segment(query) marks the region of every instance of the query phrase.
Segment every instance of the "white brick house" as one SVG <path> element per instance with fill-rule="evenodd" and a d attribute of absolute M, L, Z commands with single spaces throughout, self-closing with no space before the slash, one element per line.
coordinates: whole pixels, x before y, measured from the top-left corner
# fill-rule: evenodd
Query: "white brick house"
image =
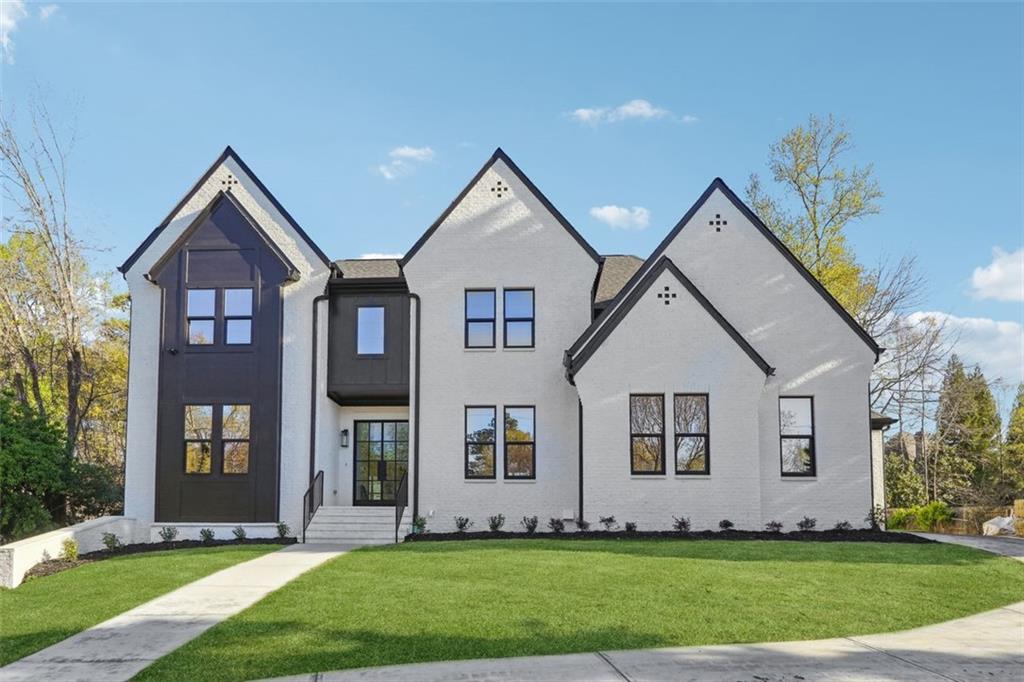
<path fill-rule="evenodd" d="M 674 516 L 688 515 L 696 528 L 714 527 L 723 517 L 752 530 L 776 519 L 790 527 L 805 514 L 829 525 L 845 519 L 857 525 L 881 498 L 879 452 L 873 455 L 867 382 L 880 349 L 721 180 L 715 180 L 649 258 L 599 255 L 500 149 L 401 260 L 330 261 L 230 147 L 121 267 L 132 297 L 126 510 L 141 537 L 152 537 L 161 525 L 175 525 L 192 537 L 203 527 L 246 526 L 252 535 L 271 534 L 281 520 L 310 539 L 393 540 L 397 505 L 406 531 L 413 513 L 425 517 L 431 531 L 451 530 L 455 516 L 469 516 L 482 529 L 487 516 L 502 513 L 512 529 L 522 516 L 587 518 L 612 515 L 646 529 L 668 529 Z"/>

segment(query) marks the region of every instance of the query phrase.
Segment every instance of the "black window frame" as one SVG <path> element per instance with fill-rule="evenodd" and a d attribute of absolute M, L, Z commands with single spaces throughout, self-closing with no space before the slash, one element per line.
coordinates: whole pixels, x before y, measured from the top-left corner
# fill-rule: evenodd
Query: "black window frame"
<path fill-rule="evenodd" d="M 249 346 L 253 345 L 254 335 L 254 321 L 256 305 L 256 292 L 255 287 L 233 286 L 227 286 L 218 289 L 222 311 L 223 325 L 223 345 L 230 346 Z M 249 290 L 250 294 L 250 311 L 249 315 L 227 315 L 227 290 Z M 249 341 L 244 343 L 228 341 L 228 322 L 237 320 L 245 320 L 249 322 Z"/>
<path fill-rule="evenodd" d="M 387 347 L 387 306 L 380 304 L 370 304 L 366 305 L 356 305 L 355 344 L 356 356 L 362 358 L 379 358 L 386 355 Z M 382 312 L 381 321 L 381 345 L 382 349 L 380 353 L 359 353 L 359 331 L 360 325 L 359 314 L 362 309 L 380 308 Z"/>
<path fill-rule="evenodd" d="M 534 288 L 530 287 L 503 288 L 503 348 L 524 349 L 535 348 L 536 293 Z M 507 312 L 508 307 L 507 302 L 507 293 L 528 292 L 531 294 L 531 317 L 508 317 Z M 530 341 L 529 345 L 510 345 L 508 342 L 508 326 L 510 322 L 513 323 L 530 322 Z"/>
<path fill-rule="evenodd" d="M 220 467 L 220 475 L 235 477 L 248 475 L 251 471 L 252 455 L 252 430 L 253 406 L 252 402 L 232 402 L 219 404 L 220 420 L 220 454 L 221 458 Z M 248 438 L 225 438 L 224 433 L 224 425 L 225 409 L 229 406 L 243 406 L 248 407 Z M 246 466 L 246 472 L 230 472 L 225 469 L 227 444 L 245 443 L 247 447 Z"/>
<path fill-rule="evenodd" d="M 710 475 L 710 400 L 709 393 L 690 392 L 686 393 L 673 393 L 673 420 L 675 475 L 696 475 L 694 476 Z M 681 398 L 692 398 L 695 397 L 703 398 L 705 407 L 705 432 L 678 432 L 676 420 L 676 399 Z M 704 470 L 679 470 L 679 439 L 685 437 L 704 437 Z"/>
<path fill-rule="evenodd" d="M 503 405 L 503 478 L 509 480 L 536 480 L 536 405 Z M 532 441 L 508 440 L 507 421 L 509 409 L 530 409 L 532 414 Z M 529 444 L 531 451 L 530 475 L 509 475 L 508 458 L 508 444 L 521 446 Z"/>
<path fill-rule="evenodd" d="M 466 480 L 495 480 L 497 472 L 497 423 L 496 419 L 497 413 L 497 405 L 464 405 L 464 476 Z M 494 461 L 492 465 L 492 471 L 491 475 L 481 475 L 471 474 L 469 466 L 469 453 L 471 442 L 469 439 L 468 424 L 468 412 L 472 409 L 488 409 L 491 411 L 494 428 L 493 440 L 489 442 L 485 441 L 472 441 L 472 444 L 491 444 Z"/>
<path fill-rule="evenodd" d="M 464 349 L 496 349 L 496 289 L 492 288 L 468 288 L 464 290 Z M 492 298 L 492 316 L 489 318 L 469 318 L 469 304 L 468 302 L 470 293 L 490 293 Z M 470 345 L 469 340 L 469 329 L 471 323 L 487 323 L 489 322 L 491 326 L 491 340 L 490 345 Z"/>
<path fill-rule="evenodd" d="M 214 458 L 215 450 L 214 446 L 217 423 L 217 404 L 212 402 L 189 401 L 182 404 L 183 427 L 182 470 L 185 476 L 211 476 L 215 473 Z M 210 407 L 210 424 L 209 437 L 203 439 L 187 437 L 188 433 L 187 415 L 190 407 Z M 189 471 L 188 464 L 188 446 L 192 443 L 207 443 L 209 450 L 209 471 Z"/>
<path fill-rule="evenodd" d="M 804 395 L 780 395 L 778 401 L 780 460 L 780 475 L 784 477 L 803 478 L 815 478 L 817 473 L 816 454 L 815 415 L 814 396 Z M 810 435 L 782 434 L 782 428 L 781 401 L 785 399 L 809 400 L 810 406 L 811 430 Z M 810 469 L 806 472 L 785 472 L 784 451 L 783 445 L 785 440 L 797 440 L 809 440 L 810 460 Z"/>
<path fill-rule="evenodd" d="M 646 476 L 665 475 L 666 471 L 665 440 L 665 393 L 629 393 L 629 446 L 628 450 L 631 475 Z M 661 433 L 649 433 L 633 432 L 633 399 L 641 397 L 657 397 L 661 403 Z M 659 437 L 661 453 L 660 470 L 652 471 L 639 471 L 634 468 L 633 447 L 634 439 L 641 438 Z"/>
<path fill-rule="evenodd" d="M 204 286 L 185 287 L 184 306 L 184 316 L 185 322 L 184 335 L 186 345 L 192 347 L 203 347 L 217 345 L 218 313 L 221 305 L 219 291 L 219 287 Z M 189 296 L 192 291 L 213 291 L 213 315 L 190 315 L 189 306 Z M 193 321 L 210 321 L 212 325 L 213 335 L 209 343 L 193 343 L 191 333 L 191 325 Z"/>

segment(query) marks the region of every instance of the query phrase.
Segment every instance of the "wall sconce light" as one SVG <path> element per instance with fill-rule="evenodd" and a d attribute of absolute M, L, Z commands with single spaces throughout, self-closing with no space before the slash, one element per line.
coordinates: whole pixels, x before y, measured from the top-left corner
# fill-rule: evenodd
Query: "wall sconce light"
<path fill-rule="evenodd" d="M 340 444 L 342 448 L 349 448 L 349 429 L 342 429 L 340 433 Z"/>

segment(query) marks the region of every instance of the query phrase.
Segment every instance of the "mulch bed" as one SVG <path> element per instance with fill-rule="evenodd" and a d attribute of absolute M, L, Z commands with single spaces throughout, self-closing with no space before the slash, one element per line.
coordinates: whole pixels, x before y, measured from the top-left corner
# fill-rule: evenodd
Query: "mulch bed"
<path fill-rule="evenodd" d="M 81 554 L 73 561 L 54 559 L 38 563 L 25 574 L 24 580 L 52 575 L 63 571 L 90 563 L 120 556 L 172 550 L 233 545 L 291 545 L 297 542 L 296 537 L 286 538 L 248 538 L 244 540 L 215 540 L 208 542 L 197 540 L 184 540 L 168 542 L 126 544 L 112 550 L 101 550 Z"/>
<path fill-rule="evenodd" d="M 682 532 L 672 531 L 606 531 L 600 530 L 534 533 L 498 531 L 428 533 L 407 535 L 404 541 L 411 542 L 487 540 L 502 539 L 605 540 L 661 539 L 688 540 L 714 540 L 731 541 L 742 540 L 831 542 L 866 542 L 923 544 L 934 543 L 934 540 L 906 533 L 867 529 L 837 530 L 778 532 L 738 530 Z"/>

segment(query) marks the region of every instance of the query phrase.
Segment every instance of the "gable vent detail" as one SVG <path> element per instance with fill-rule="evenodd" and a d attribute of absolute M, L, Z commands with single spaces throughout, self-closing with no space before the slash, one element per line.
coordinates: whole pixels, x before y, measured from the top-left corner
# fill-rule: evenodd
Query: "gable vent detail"
<path fill-rule="evenodd" d="M 665 286 L 663 292 L 659 292 L 657 295 L 657 299 L 663 299 L 665 305 L 670 305 L 671 299 L 675 299 L 678 295 L 674 292 L 672 292 L 669 286 Z"/>
<path fill-rule="evenodd" d="M 226 179 L 222 180 L 221 184 L 225 191 L 231 191 L 231 189 L 239 184 L 237 179 L 233 175 L 229 173 Z"/>
<path fill-rule="evenodd" d="M 721 232 L 721 226 L 727 226 L 727 220 L 721 218 L 721 214 L 716 213 L 714 220 L 709 220 L 708 225 L 716 227 L 716 232 Z"/>
<path fill-rule="evenodd" d="M 490 190 L 494 195 L 501 199 L 503 195 L 512 192 L 509 186 L 505 184 L 500 180 L 498 180 L 495 185 L 490 188 Z"/>

